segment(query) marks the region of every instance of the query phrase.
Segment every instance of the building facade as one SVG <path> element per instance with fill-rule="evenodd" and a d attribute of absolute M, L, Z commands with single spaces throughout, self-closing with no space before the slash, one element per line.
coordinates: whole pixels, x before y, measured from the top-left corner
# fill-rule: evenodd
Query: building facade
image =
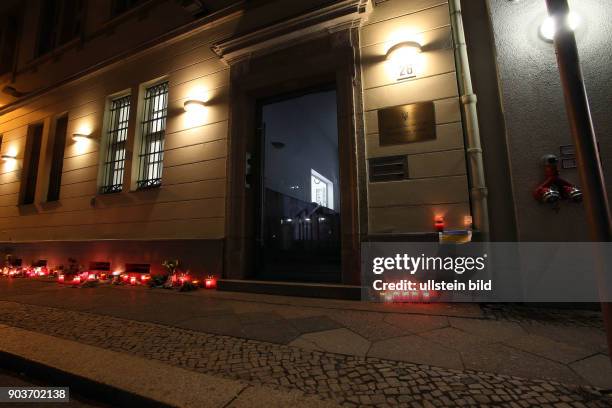
<path fill-rule="evenodd" d="M 107 262 L 119 270 L 127 264 L 150 264 L 152 272 L 160 271 L 163 259 L 177 259 L 191 272 L 233 279 L 289 280 L 359 284 L 360 245 L 368 241 L 437 239 L 435 221 L 441 217 L 446 229 L 461 229 L 472 216 L 476 238 L 500 241 L 570 241 L 587 239 L 583 206 L 569 202 L 554 210 L 533 200 L 532 191 L 544 177 L 540 158 L 546 154 L 564 155 L 563 177 L 577 183 L 577 172 L 571 164 L 571 145 L 552 45 L 538 36 L 538 27 L 546 13 L 544 2 L 403 0 L 327 0 L 291 1 L 158 0 L 138 1 L 34 0 L 2 4 L 0 124 L 2 162 L 0 176 L 0 239 L 4 252 L 29 263 L 44 259 L 53 266 L 75 257 L 80 263 Z M 593 87 L 594 118 L 604 164 L 612 151 L 608 138 L 612 108 L 607 104 L 610 69 L 603 61 L 611 55 L 605 40 L 612 27 L 602 0 L 573 2 L 589 27 L 576 29 L 580 46 L 589 50 L 585 65 L 587 87 Z M 464 33 L 468 47 L 461 56 Z"/>

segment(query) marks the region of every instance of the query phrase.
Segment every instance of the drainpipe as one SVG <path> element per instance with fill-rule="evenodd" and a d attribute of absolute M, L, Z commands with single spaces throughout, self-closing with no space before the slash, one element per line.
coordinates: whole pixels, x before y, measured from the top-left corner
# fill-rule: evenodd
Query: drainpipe
<path fill-rule="evenodd" d="M 457 73 L 461 104 L 463 108 L 463 115 L 465 130 L 465 147 L 467 155 L 468 174 L 470 187 L 470 197 L 474 226 L 481 234 L 481 241 L 489 241 L 489 222 L 488 215 L 487 190 L 485 179 L 477 111 L 477 98 L 473 91 L 463 24 L 460 0 L 449 0 L 450 15 Z"/>

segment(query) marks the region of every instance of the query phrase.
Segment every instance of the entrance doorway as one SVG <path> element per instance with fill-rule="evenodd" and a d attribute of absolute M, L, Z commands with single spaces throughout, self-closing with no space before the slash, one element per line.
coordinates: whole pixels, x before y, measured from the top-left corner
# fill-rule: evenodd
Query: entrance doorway
<path fill-rule="evenodd" d="M 341 278 L 341 202 L 336 90 L 331 86 L 258 101 L 257 107 L 258 119 L 259 169 L 256 190 L 257 195 L 256 258 L 258 279 L 316 282 L 339 282 Z"/>

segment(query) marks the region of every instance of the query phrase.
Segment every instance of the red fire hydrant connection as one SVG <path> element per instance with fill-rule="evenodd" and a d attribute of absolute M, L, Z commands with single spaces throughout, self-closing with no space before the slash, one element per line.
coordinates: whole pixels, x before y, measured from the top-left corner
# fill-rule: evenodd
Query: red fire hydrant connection
<path fill-rule="evenodd" d="M 554 209 L 559 209 L 559 202 L 562 200 L 569 200 L 575 202 L 581 202 L 583 197 L 581 190 L 578 187 L 559 176 L 558 163 L 558 158 L 554 155 L 544 155 L 543 160 L 545 177 L 545 181 L 536 188 L 533 192 L 533 196 L 538 202 L 552 205 Z"/>

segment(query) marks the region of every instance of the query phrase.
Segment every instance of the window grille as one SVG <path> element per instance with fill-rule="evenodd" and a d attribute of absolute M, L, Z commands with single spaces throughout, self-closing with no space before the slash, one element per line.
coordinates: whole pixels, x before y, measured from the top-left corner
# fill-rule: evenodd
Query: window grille
<path fill-rule="evenodd" d="M 147 88 L 145 92 L 142 127 L 141 130 L 142 139 L 139 158 L 139 177 L 137 183 L 138 190 L 160 186 L 161 182 L 163 165 L 164 140 L 166 124 L 168 97 L 168 81 L 151 87 Z"/>
<path fill-rule="evenodd" d="M 129 95 L 113 100 L 112 100 L 109 112 L 109 120 L 107 136 L 107 150 L 104 165 L 103 184 L 100 190 L 103 194 L 119 192 L 122 191 L 125 163 L 127 136 L 130 110 L 131 96 Z"/>

